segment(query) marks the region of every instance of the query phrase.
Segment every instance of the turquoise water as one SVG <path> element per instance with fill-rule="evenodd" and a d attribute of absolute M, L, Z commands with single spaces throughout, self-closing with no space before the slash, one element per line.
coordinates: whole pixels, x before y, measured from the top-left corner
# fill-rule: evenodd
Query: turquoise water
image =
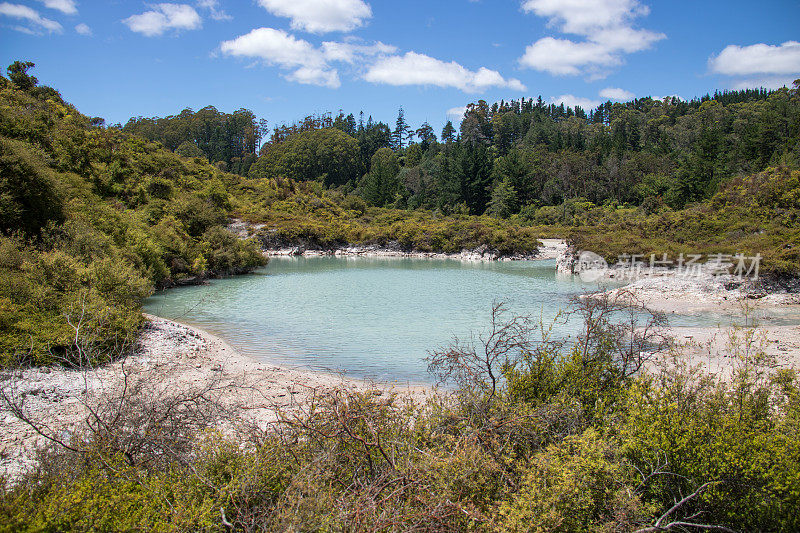
<path fill-rule="evenodd" d="M 159 293 L 146 302 L 146 312 L 198 326 L 220 336 L 241 352 L 276 363 L 344 373 L 352 377 L 419 383 L 430 382 L 425 359 L 429 351 L 447 344 L 455 336 L 465 338 L 489 324 L 492 302 L 505 301 L 513 313 L 526 314 L 549 323 L 559 311 L 569 308 L 571 297 L 599 289 L 597 285 L 557 275 L 554 261 L 472 263 L 450 260 L 321 257 L 317 258 L 277 258 L 252 275 L 212 281 L 208 285 L 182 288 Z M 559 335 L 574 335 L 579 324 L 574 320 L 559 326 Z M 699 325 L 697 317 L 690 319 L 673 319 L 689 325 Z"/>

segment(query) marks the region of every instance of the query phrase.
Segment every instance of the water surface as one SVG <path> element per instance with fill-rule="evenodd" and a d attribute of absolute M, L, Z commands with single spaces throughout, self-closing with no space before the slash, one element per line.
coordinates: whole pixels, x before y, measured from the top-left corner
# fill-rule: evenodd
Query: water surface
<path fill-rule="evenodd" d="M 220 336 L 242 353 L 280 364 L 343 372 L 352 377 L 420 383 L 430 382 L 425 358 L 430 350 L 446 345 L 455 336 L 465 338 L 489 324 L 492 302 L 505 301 L 513 313 L 529 315 L 548 323 L 561 311 L 569 308 L 573 296 L 598 290 L 598 285 L 581 282 L 577 277 L 556 275 L 555 261 L 493 262 L 384 258 L 318 258 L 276 258 L 252 275 L 211 281 L 208 285 L 176 289 L 159 293 L 145 303 L 146 312 L 198 326 Z M 558 326 L 560 335 L 574 335 L 580 325 L 574 320 Z M 697 319 L 671 318 L 675 325 L 699 325 Z"/>

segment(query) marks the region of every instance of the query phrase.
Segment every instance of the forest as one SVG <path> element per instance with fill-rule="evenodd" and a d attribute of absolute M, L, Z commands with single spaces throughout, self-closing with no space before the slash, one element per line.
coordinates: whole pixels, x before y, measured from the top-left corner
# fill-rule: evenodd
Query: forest
<path fill-rule="evenodd" d="M 446 213 L 465 211 L 505 218 L 518 213 L 534 219 L 538 208 L 580 199 L 599 205 L 636 205 L 652 213 L 662 208 L 676 209 L 711 197 L 730 178 L 759 172 L 771 166 L 797 167 L 800 154 L 797 141 L 800 130 L 800 104 L 797 85 L 791 89 L 724 91 L 685 102 L 673 96 L 658 100 L 643 98 L 624 103 L 607 102 L 592 111 L 544 103 L 541 98 L 489 104 L 482 101 L 468 105 L 458 131 L 449 121 L 438 137 L 428 122 L 415 129 L 408 125 L 401 108 L 393 128 L 364 115 L 310 116 L 294 124 L 275 127 L 267 139 L 266 125 L 244 109 L 228 116 L 210 108 L 161 119 L 131 119 L 122 130 L 161 142 L 165 147 L 193 155 L 202 153 L 210 160 L 254 177 L 318 180 L 328 187 L 357 193 L 375 206 L 436 209 Z M 265 137 L 258 161 L 245 171 L 238 161 L 256 155 L 257 141 Z"/>
<path fill-rule="evenodd" d="M 800 83 L 788 89 L 720 91 L 687 101 L 672 96 L 659 100 L 644 98 L 622 103 L 607 102 L 592 111 L 544 103 L 541 97 L 492 104 L 482 101 L 468 105 L 458 130 L 449 121 L 439 136 L 427 122 L 415 130 L 406 121 L 402 107 L 393 127 L 361 114 L 311 115 L 293 124 L 276 126 L 270 131 L 249 112 L 236 112 L 251 119 L 240 132 L 259 131 L 265 141 L 257 153 L 226 159 L 222 150 L 212 150 L 199 132 L 214 131 L 220 146 L 239 145 L 240 133 L 224 135 L 231 116 L 205 110 L 162 119 L 132 119 L 123 129 L 193 154 L 257 180 L 287 180 L 321 185 L 318 197 L 343 198 L 352 206 L 363 200 L 369 206 L 400 211 L 398 218 L 432 219 L 468 215 L 508 221 L 541 236 L 564 235 L 612 260 L 627 249 L 627 253 L 709 252 L 761 252 L 766 258 L 766 271 L 782 275 L 798 274 L 797 250 L 792 179 L 800 164 Z M 323 244 L 370 241 L 363 231 L 346 231 L 328 216 L 310 223 L 319 204 L 275 216 L 270 199 L 259 210 L 246 210 L 250 221 L 268 223 L 289 240 Z M 745 186 L 766 202 L 758 207 L 730 189 Z M 362 224 L 350 209 L 341 209 L 332 218 Z M 430 231 L 405 242 L 406 247 L 429 241 Z M 655 228 L 671 228 L 668 239 Z M 397 236 L 384 232 L 384 240 L 395 241 Z M 239 161 L 252 161 L 246 172 Z M 594 245 L 599 237 L 606 246 Z"/>

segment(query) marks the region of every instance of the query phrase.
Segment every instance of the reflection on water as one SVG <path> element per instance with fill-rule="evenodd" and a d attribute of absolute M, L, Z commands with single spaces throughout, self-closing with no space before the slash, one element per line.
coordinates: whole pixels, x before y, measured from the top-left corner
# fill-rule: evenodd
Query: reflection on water
<path fill-rule="evenodd" d="M 554 261 L 473 263 L 450 260 L 321 257 L 317 258 L 273 258 L 268 266 L 252 275 L 213 281 L 209 285 L 169 290 L 149 299 L 145 307 L 148 313 L 193 324 L 219 335 L 243 353 L 282 364 L 341 371 L 355 377 L 423 383 L 429 381 L 424 360 L 430 350 L 448 343 L 454 336 L 465 337 L 488 324 L 492 302 L 505 301 L 513 313 L 530 315 L 548 324 L 562 310 L 568 309 L 573 296 L 598 290 L 597 285 L 584 283 L 577 278 L 556 276 Z M 697 325 L 713 323 L 714 317 L 673 318 L 675 325 Z M 579 325 L 574 320 L 559 326 L 559 335 L 574 335 Z"/>

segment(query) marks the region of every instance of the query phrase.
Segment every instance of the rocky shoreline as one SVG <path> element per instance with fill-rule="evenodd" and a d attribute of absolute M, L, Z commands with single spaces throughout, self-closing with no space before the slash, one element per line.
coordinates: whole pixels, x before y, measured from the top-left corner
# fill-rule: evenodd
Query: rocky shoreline
<path fill-rule="evenodd" d="M 621 285 L 616 288 L 602 290 L 589 297 L 607 296 L 613 299 L 620 298 L 667 316 L 711 316 L 719 320 L 716 325 L 703 327 L 671 326 L 663 333 L 672 338 L 681 362 L 701 368 L 712 375 L 724 378 L 729 376 L 742 345 L 747 344 L 751 354 L 764 359 L 773 370 L 792 368 L 800 369 L 800 315 L 800 281 L 765 277 L 755 279 L 730 275 L 717 275 L 706 267 L 683 273 L 674 269 L 642 269 L 633 276 L 631 271 L 617 265 L 601 268 L 602 272 L 593 272 L 590 264 L 586 278 L 600 286 Z M 556 260 L 556 269 L 562 275 L 578 275 L 583 278 L 581 259 L 577 251 L 568 247 Z"/>
<path fill-rule="evenodd" d="M 675 276 L 661 276 L 639 279 L 625 286 L 602 292 L 612 298 L 622 298 L 656 312 L 664 313 L 668 317 L 697 315 L 718 321 L 714 326 L 670 326 L 664 332 L 673 339 L 680 361 L 722 378 L 729 376 L 738 358 L 745 355 L 763 359 L 766 366 L 774 370 L 793 368 L 800 370 L 800 316 L 800 294 L 787 290 L 765 290 L 762 286 L 753 283 L 732 285 L 730 281 L 709 276 L 688 279 Z M 746 347 L 748 354 L 741 352 Z"/>
<path fill-rule="evenodd" d="M 530 254 L 519 254 L 505 255 L 484 245 L 472 250 L 463 250 L 459 253 L 443 253 L 402 250 L 399 245 L 381 246 L 377 245 L 349 246 L 330 248 L 297 246 L 264 248 L 265 255 L 272 257 L 284 257 L 289 256 L 304 257 L 372 257 L 433 259 L 439 260 L 444 259 L 476 262 L 544 260 L 555 259 L 562 255 L 568 247 L 563 239 L 541 239 L 542 245 L 536 253 Z"/>
<path fill-rule="evenodd" d="M 307 239 L 287 240 L 276 236 L 262 224 L 250 224 L 240 219 L 232 219 L 228 225 L 228 230 L 241 239 L 254 238 L 259 240 L 264 254 L 269 257 L 363 257 L 408 258 L 469 261 L 518 261 L 556 259 L 566 254 L 568 249 L 566 241 L 562 239 L 540 239 L 541 246 L 533 253 L 505 253 L 485 245 L 472 249 L 465 249 L 457 253 L 450 253 L 410 250 L 404 247 L 398 242 L 390 242 L 382 244 L 322 243 Z"/>
<path fill-rule="evenodd" d="M 769 282 L 745 281 L 703 274 L 698 276 L 684 277 L 670 273 L 654 276 L 645 276 L 624 286 L 599 293 L 614 298 L 622 298 L 653 311 L 663 313 L 667 318 L 679 316 L 704 316 L 706 323 L 717 321 L 713 326 L 670 326 L 663 331 L 673 342 L 673 363 L 685 364 L 722 379 L 728 379 L 734 369 L 743 359 L 758 360 L 763 367 L 771 372 L 786 369 L 800 370 L 800 324 L 800 294 L 793 289 L 793 283 L 778 285 Z"/>

